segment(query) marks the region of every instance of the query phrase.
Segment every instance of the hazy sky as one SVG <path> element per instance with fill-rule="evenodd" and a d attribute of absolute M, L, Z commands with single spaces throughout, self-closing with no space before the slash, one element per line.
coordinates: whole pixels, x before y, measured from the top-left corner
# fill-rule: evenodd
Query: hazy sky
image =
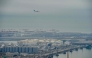
<path fill-rule="evenodd" d="M 0 0 L 1 1 L 0 4 L 0 29 L 33 29 L 31 30 L 39 29 L 48 30 L 53 29 L 60 30 L 62 32 L 92 32 L 92 25 L 91 21 L 92 23 L 91 15 L 92 9 L 91 4 L 91 0 Z M 35 12 L 32 10 L 38 10 L 41 12 Z"/>

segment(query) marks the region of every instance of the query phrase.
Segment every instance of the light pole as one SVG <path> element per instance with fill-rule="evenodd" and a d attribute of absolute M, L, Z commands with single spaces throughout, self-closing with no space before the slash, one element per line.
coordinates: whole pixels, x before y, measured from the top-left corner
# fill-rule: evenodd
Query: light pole
<path fill-rule="evenodd" d="M 69 52 L 67 52 L 67 58 L 69 58 Z"/>

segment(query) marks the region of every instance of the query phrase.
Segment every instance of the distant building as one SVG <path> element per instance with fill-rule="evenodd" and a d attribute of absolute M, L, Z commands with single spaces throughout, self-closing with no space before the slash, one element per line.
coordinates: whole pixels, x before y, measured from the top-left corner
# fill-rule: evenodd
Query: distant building
<path fill-rule="evenodd" d="M 71 42 L 68 41 L 64 42 L 64 44 L 69 45 L 70 43 Z"/>
<path fill-rule="evenodd" d="M 92 41 L 92 39 L 86 39 L 86 41 Z"/>
<path fill-rule="evenodd" d="M 25 40 L 21 40 L 17 42 L 19 46 L 29 46 L 42 45 L 46 45 L 51 43 L 53 45 L 59 45 L 63 44 L 63 41 L 55 39 L 27 39 Z"/>

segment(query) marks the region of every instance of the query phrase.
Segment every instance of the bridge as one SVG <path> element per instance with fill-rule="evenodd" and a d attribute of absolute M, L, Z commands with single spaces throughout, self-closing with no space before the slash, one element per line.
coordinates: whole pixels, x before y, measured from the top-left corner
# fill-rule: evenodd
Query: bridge
<path fill-rule="evenodd" d="M 72 52 L 72 50 L 76 50 L 88 47 L 86 46 L 77 46 L 75 47 L 68 48 L 61 50 L 63 49 L 59 49 L 56 51 L 52 51 L 48 53 L 43 54 L 41 55 L 42 57 L 43 58 L 53 58 L 53 54 L 54 55 L 56 55 L 60 53 L 64 53 L 67 54 L 65 53 L 69 51 Z M 52 56 L 52 57 L 51 57 L 51 56 Z"/>

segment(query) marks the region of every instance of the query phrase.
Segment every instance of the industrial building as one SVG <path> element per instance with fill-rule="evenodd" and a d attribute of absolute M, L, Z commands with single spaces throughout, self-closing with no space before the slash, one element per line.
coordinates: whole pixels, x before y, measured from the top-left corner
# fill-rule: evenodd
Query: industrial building
<path fill-rule="evenodd" d="M 4 52 L 7 53 L 5 52 L 16 53 L 14 52 L 23 53 L 29 53 L 27 54 L 37 53 L 38 51 L 38 47 L 34 47 L 24 46 L 5 46 L 1 48 L 0 47 L 0 52 Z"/>

